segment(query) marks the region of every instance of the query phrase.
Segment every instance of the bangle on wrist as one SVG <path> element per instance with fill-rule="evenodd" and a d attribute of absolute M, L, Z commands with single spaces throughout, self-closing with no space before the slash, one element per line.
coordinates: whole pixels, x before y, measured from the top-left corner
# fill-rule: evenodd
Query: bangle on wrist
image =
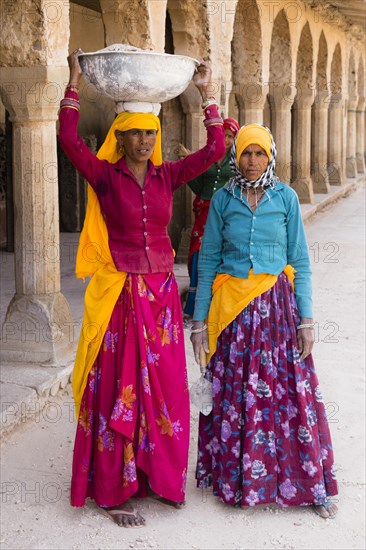
<path fill-rule="evenodd" d="M 220 118 L 216 118 L 206 119 L 203 121 L 206 128 L 209 126 L 214 125 L 221 125 L 223 124 L 223 120 L 220 116 Z"/>
<path fill-rule="evenodd" d="M 78 100 L 71 98 L 63 98 L 60 103 L 60 107 L 61 109 L 67 107 L 75 109 L 79 111 L 80 109 L 80 104 Z"/>
<path fill-rule="evenodd" d="M 218 106 L 218 102 L 216 101 L 215 97 L 211 96 L 212 97 L 207 97 L 202 103 L 202 109 L 205 110 L 208 106 L 213 105 L 214 105 Z"/>
<path fill-rule="evenodd" d="M 194 329 L 192 325 L 190 328 L 190 332 L 194 334 L 196 333 L 200 333 L 205 331 L 207 329 L 207 325 L 206 322 L 203 326 L 203 327 L 198 328 Z"/>
<path fill-rule="evenodd" d="M 314 328 L 315 324 L 316 323 L 304 323 L 302 324 L 301 324 L 297 326 L 297 330 L 303 329 L 306 328 Z"/>

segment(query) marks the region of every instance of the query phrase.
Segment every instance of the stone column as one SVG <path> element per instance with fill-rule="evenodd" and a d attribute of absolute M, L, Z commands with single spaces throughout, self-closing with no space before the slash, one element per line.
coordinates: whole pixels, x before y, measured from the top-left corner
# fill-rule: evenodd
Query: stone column
<path fill-rule="evenodd" d="M 365 173 L 365 160 L 364 156 L 365 148 L 365 108 L 366 98 L 362 96 L 359 97 L 356 114 L 356 153 L 357 171 L 360 173 Z"/>
<path fill-rule="evenodd" d="M 277 147 L 277 154 L 276 173 L 282 182 L 289 183 L 291 178 L 291 109 L 296 91 L 294 87 L 288 87 L 284 84 L 279 87 L 276 87 L 270 84 L 269 93 L 269 100 L 271 108 L 272 131 Z"/>
<path fill-rule="evenodd" d="M 358 102 L 358 96 L 351 96 L 348 101 L 347 122 L 347 132 L 346 155 L 346 178 L 352 178 L 356 177 L 357 173 L 356 154 L 356 110 Z"/>
<path fill-rule="evenodd" d="M 105 41 L 107 46 L 116 43 L 126 43 L 138 47 L 147 49 L 152 46 L 149 25 L 150 20 L 147 0 L 99 0 L 105 32 Z"/>
<path fill-rule="evenodd" d="M 254 123 L 263 124 L 263 112 L 267 97 L 268 90 L 268 86 L 264 86 L 260 84 L 255 83 L 242 86 L 242 98 L 238 101 L 239 105 L 240 121 L 244 124 Z"/>
<path fill-rule="evenodd" d="M 341 94 L 334 94 L 329 105 L 328 130 L 328 173 L 329 183 L 332 185 L 341 185 L 343 178 L 342 147 L 343 119 L 343 111 L 342 98 Z"/>
<path fill-rule="evenodd" d="M 15 279 L 16 293 L 8 307 L 2 331 L 1 359 L 5 361 L 34 362 L 55 366 L 67 364 L 71 359 L 76 346 L 73 335 L 73 322 L 68 303 L 60 290 L 60 258 L 57 169 L 56 122 L 60 98 L 69 74 L 65 67 L 39 66 L 30 67 L 0 68 L 0 74 L 3 84 L 1 92 L 3 102 L 9 112 L 13 125 L 13 172 L 15 219 Z"/>
<path fill-rule="evenodd" d="M 307 90 L 301 91 L 301 95 L 295 99 L 293 111 L 294 120 L 293 125 L 293 147 L 292 145 L 293 155 L 292 162 L 293 170 L 291 186 L 295 189 L 299 197 L 300 202 L 305 203 L 314 203 L 313 183 L 310 171 L 311 165 L 311 107 L 314 101 L 314 90 Z"/>
<path fill-rule="evenodd" d="M 311 169 L 313 184 L 314 193 L 328 193 L 330 189 L 327 167 L 328 143 L 328 118 L 329 96 L 329 92 L 322 91 L 317 93 L 313 106 L 312 117 L 312 145 L 313 161 Z"/>
<path fill-rule="evenodd" d="M 201 99 L 199 94 L 192 82 L 180 97 L 183 110 L 185 117 L 185 128 L 186 134 L 185 141 L 187 148 L 191 151 L 196 151 L 205 144 L 207 132 L 203 122 L 204 117 L 201 106 Z M 187 261 L 190 243 L 191 234 L 194 222 L 193 207 L 194 194 L 186 184 L 185 189 L 185 202 L 184 206 L 186 214 L 184 230 L 182 230 L 180 243 L 176 260 L 178 263 Z"/>

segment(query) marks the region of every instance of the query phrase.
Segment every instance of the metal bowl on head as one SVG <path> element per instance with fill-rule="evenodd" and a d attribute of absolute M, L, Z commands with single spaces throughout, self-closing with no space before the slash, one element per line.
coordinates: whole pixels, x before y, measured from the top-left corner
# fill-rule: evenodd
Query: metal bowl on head
<path fill-rule="evenodd" d="M 116 112 L 127 111 L 155 112 L 160 109 L 160 104 L 181 94 L 188 86 L 199 63 L 196 59 L 187 56 L 166 54 L 129 47 L 128 51 L 124 51 L 125 45 L 116 45 L 97 52 L 80 54 L 79 61 L 85 79 L 91 84 L 102 94 L 109 97 L 117 103 Z"/>

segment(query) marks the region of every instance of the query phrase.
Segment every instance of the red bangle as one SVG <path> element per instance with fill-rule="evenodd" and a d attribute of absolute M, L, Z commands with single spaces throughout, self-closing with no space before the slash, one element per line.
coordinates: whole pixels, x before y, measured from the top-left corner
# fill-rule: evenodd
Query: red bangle
<path fill-rule="evenodd" d="M 203 121 L 206 128 L 207 127 L 211 125 L 221 125 L 223 124 L 223 120 L 220 116 L 220 118 L 216 117 L 218 118 L 208 118 Z"/>

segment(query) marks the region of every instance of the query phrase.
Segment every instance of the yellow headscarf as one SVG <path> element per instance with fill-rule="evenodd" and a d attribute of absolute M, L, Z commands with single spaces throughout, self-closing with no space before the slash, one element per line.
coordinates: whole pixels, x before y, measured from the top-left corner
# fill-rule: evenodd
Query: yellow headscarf
<path fill-rule="evenodd" d="M 271 159 L 271 154 L 272 138 L 269 132 L 262 125 L 256 124 L 249 124 L 242 127 L 239 131 L 236 137 L 236 156 L 237 164 L 239 164 L 240 158 L 243 152 L 246 148 L 252 144 L 260 146 L 266 153 L 270 161 Z"/>
<path fill-rule="evenodd" d="M 88 185 L 88 200 L 85 220 L 79 243 L 76 260 L 76 277 L 81 278 L 93 275 L 102 264 L 113 264 L 113 260 L 111 256 L 108 244 L 108 234 L 104 219 L 101 213 L 99 202 L 93 189 Z M 102 160 L 106 160 L 114 165 L 123 155 L 117 148 L 117 140 L 115 134 L 117 130 L 124 132 L 132 129 L 157 130 L 157 135 L 155 147 L 151 159 L 152 163 L 157 166 L 162 163 L 161 131 L 160 120 L 156 115 L 148 113 L 131 113 L 123 112 L 116 117 L 111 126 L 104 142 L 97 154 L 97 157 Z"/>

